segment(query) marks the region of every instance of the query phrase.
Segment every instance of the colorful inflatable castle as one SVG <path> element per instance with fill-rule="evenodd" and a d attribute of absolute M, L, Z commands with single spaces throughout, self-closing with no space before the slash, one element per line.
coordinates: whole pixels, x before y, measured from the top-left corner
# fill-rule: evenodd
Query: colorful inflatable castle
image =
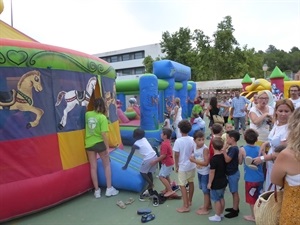
<path fill-rule="evenodd" d="M 132 135 L 134 129 L 140 127 L 145 130 L 146 137 L 151 140 L 160 140 L 161 128 L 161 124 L 164 120 L 164 112 L 166 112 L 168 107 L 172 107 L 173 101 L 175 97 L 179 97 L 181 100 L 183 118 L 187 118 L 190 116 L 193 106 L 187 99 L 194 99 L 196 95 L 196 82 L 190 81 L 191 75 L 191 68 L 181 64 L 170 60 L 163 60 L 154 62 L 153 67 L 153 74 L 144 74 L 139 77 L 140 78 L 116 80 L 117 99 L 119 103 L 118 116 L 119 114 L 121 136 L 123 144 L 128 145 L 132 145 L 134 142 Z M 127 98 L 133 95 L 139 97 L 140 101 L 140 105 L 132 104 L 126 107 Z M 195 126 L 193 129 L 197 129 Z"/>
<path fill-rule="evenodd" d="M 86 192 L 92 188 L 89 165 L 84 146 L 85 122 L 84 117 L 86 110 L 91 110 L 94 98 L 103 97 L 109 110 L 109 143 L 112 149 L 111 155 L 112 167 L 112 183 L 116 188 L 137 191 L 142 189 L 144 182 L 139 173 L 140 158 L 136 157 L 130 164 L 127 171 L 121 169 L 126 160 L 126 152 L 117 148 L 122 146 L 117 112 L 115 80 L 116 76 L 115 70 L 106 62 L 96 57 L 68 49 L 32 42 L 0 38 L 0 177 L 0 222 L 5 221 L 55 205 Z M 98 172 L 101 187 L 105 186 L 104 175 L 100 166 Z M 127 181 L 120 179 L 127 176 Z"/>

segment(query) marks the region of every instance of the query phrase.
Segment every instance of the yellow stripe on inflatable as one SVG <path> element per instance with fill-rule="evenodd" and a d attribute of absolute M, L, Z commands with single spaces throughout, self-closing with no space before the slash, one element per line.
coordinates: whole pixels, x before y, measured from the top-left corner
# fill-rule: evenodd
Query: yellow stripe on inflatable
<path fill-rule="evenodd" d="M 112 147 L 116 147 L 120 145 L 121 145 L 122 141 L 121 142 L 121 137 L 119 127 L 119 122 L 118 120 L 113 123 L 110 123 L 109 126 L 109 131 L 108 135 L 109 141 L 109 146 Z"/>
<path fill-rule="evenodd" d="M 60 153 L 61 160 L 63 169 L 65 170 L 79 166 L 88 162 L 86 153 L 84 145 L 84 139 L 85 131 L 83 130 L 75 130 L 77 131 L 72 131 L 68 132 L 58 133 L 58 138 Z"/>

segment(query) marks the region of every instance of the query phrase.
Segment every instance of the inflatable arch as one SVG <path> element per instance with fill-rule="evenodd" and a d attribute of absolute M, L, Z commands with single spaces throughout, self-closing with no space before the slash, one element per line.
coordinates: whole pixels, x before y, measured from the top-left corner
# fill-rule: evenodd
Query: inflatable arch
<path fill-rule="evenodd" d="M 90 55 L 68 49 L 32 42 L 28 42 L 4 39 L 0 39 L 0 167 L 0 222 L 4 221 L 49 207 L 81 194 L 92 188 L 88 163 L 84 147 L 84 113 L 91 108 L 89 104 L 96 97 L 103 96 L 106 100 L 109 111 L 110 126 L 109 141 L 111 148 L 122 144 L 119 129 L 119 123 L 116 112 L 115 95 L 115 81 L 116 75 L 115 71 L 108 63 Z M 48 190 L 46 196 L 44 190 Z"/>
<path fill-rule="evenodd" d="M 191 77 L 191 68 L 170 60 L 162 60 L 154 62 L 153 69 L 154 74 L 144 74 L 138 79 L 116 80 L 117 99 L 122 102 L 122 106 L 119 110 L 126 111 L 126 95 L 139 95 L 140 103 L 140 120 L 133 120 L 122 123 L 120 123 L 120 131 L 123 144 L 128 145 L 132 145 L 134 142 L 132 135 L 134 129 L 139 126 L 145 130 L 146 136 L 148 138 L 160 139 L 161 128 L 160 124 L 164 121 L 163 113 L 167 110 L 167 106 L 172 106 L 175 97 L 179 97 L 181 100 L 183 118 L 188 118 L 191 113 L 193 105 L 186 99 L 194 99 L 196 95 L 196 83 L 192 81 L 189 81 Z M 121 111 L 118 115 L 124 116 Z"/>

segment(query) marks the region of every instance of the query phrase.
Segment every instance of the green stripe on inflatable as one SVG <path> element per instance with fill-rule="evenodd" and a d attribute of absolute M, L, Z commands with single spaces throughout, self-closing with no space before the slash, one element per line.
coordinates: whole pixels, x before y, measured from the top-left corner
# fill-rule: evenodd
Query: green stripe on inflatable
<path fill-rule="evenodd" d="M 10 46 L 0 46 L 0 67 L 23 67 L 40 68 L 64 70 L 80 72 L 83 72 L 91 74 L 104 76 L 115 79 L 116 77 L 116 73 L 114 69 L 108 64 L 90 58 L 61 52 L 46 50 L 31 48 L 26 48 Z"/>
<path fill-rule="evenodd" d="M 182 83 L 176 82 L 175 83 L 175 90 L 179 90 L 182 89 L 183 85 Z"/>
<path fill-rule="evenodd" d="M 110 156 L 110 158 L 114 160 L 123 164 L 124 162 L 114 157 Z M 138 171 L 139 171 L 139 168 L 133 166 L 129 164 L 128 167 L 132 168 Z"/>

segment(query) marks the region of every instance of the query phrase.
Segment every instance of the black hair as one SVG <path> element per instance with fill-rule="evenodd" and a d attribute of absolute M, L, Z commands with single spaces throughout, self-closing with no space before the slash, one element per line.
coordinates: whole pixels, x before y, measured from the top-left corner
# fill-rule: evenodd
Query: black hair
<path fill-rule="evenodd" d="M 212 140 L 212 145 L 214 149 L 219 151 L 222 150 L 224 144 L 224 140 L 223 142 L 222 138 L 218 137 L 214 137 Z"/>
<path fill-rule="evenodd" d="M 236 142 L 238 142 L 240 138 L 240 133 L 239 132 L 235 130 L 230 130 L 232 131 L 228 131 L 227 133 L 230 138 L 234 137 L 232 138 L 234 138 Z"/>
<path fill-rule="evenodd" d="M 186 134 L 187 134 L 191 131 L 192 127 L 191 123 L 187 120 L 185 119 L 181 120 L 178 124 L 178 128 L 180 129 L 181 133 Z"/>
<path fill-rule="evenodd" d="M 223 126 L 221 124 L 215 123 L 212 125 L 212 133 L 215 134 L 220 134 L 223 130 Z"/>
<path fill-rule="evenodd" d="M 170 139 L 172 134 L 172 130 L 169 128 L 163 128 L 162 131 L 163 135 L 166 135 L 168 140 L 169 139 Z"/>
<path fill-rule="evenodd" d="M 204 137 L 204 133 L 200 130 L 199 130 L 195 132 L 194 133 L 193 138 L 195 139 L 199 138 L 203 138 Z"/>
<path fill-rule="evenodd" d="M 287 145 L 286 144 L 282 144 L 280 145 L 276 147 L 275 147 L 274 151 L 275 153 L 279 153 L 287 147 Z"/>
<path fill-rule="evenodd" d="M 145 131 L 143 129 L 137 128 L 136 128 L 133 133 L 133 138 L 137 140 L 139 140 L 145 137 Z"/>
<path fill-rule="evenodd" d="M 99 112 L 105 115 L 106 115 L 107 110 L 106 107 L 104 99 L 100 97 L 101 98 L 96 98 L 94 101 L 94 110 L 97 112 Z"/>
<path fill-rule="evenodd" d="M 258 134 L 255 130 L 250 128 L 251 129 L 247 129 L 244 133 L 244 138 L 247 144 L 251 144 L 251 145 L 255 144 L 255 143 L 258 139 Z"/>

